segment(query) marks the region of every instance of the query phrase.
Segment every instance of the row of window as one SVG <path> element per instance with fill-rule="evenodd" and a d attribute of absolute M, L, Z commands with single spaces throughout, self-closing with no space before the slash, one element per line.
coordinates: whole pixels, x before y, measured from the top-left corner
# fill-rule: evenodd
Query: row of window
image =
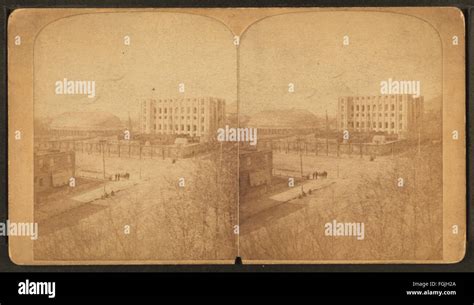
<path fill-rule="evenodd" d="M 153 112 L 155 115 L 158 111 L 159 114 L 165 113 L 164 114 L 170 113 L 171 115 L 173 112 L 173 108 L 171 107 L 158 107 L 160 108 L 153 107 Z M 191 107 L 181 107 L 181 111 L 180 113 L 184 114 L 186 109 L 186 113 L 189 114 L 191 113 Z M 197 107 L 193 107 L 192 110 L 193 114 L 197 114 L 198 110 L 198 108 Z M 174 109 L 174 113 L 177 114 L 178 114 L 179 110 L 179 108 L 177 107 L 175 108 Z M 205 108 L 201 108 L 201 114 L 205 114 Z M 146 108 L 144 108 L 144 113 L 146 113 Z"/>
<path fill-rule="evenodd" d="M 158 115 L 158 119 L 161 120 L 163 118 L 165 120 L 167 120 L 168 119 L 168 116 L 163 116 L 165 117 L 159 116 Z M 203 117 L 201 117 L 201 123 L 203 123 L 205 122 L 205 118 Z M 177 120 L 179 119 L 179 116 L 175 116 L 174 119 Z M 185 117 L 183 116 L 181 116 L 181 120 L 185 120 Z M 187 116 L 186 119 L 189 120 L 192 118 L 189 116 Z M 197 118 L 195 115 L 193 118 L 196 122 Z M 157 119 L 156 115 L 153 117 L 155 121 Z M 171 116 L 169 118 L 171 120 L 174 118 Z M 144 120 L 146 120 L 146 116 L 145 115 Z"/>
<path fill-rule="evenodd" d="M 371 105 L 351 105 L 351 109 L 353 112 L 355 108 L 356 111 L 362 110 L 360 111 L 365 111 L 366 108 L 368 112 L 369 111 L 371 110 Z M 382 111 L 382 106 L 384 111 L 388 111 L 389 107 L 388 109 L 389 105 L 388 104 L 382 105 L 382 104 L 376 105 L 375 104 L 372 106 L 372 110 L 375 110 Z M 391 104 L 390 106 L 390 110 L 393 111 L 395 111 L 395 104 Z M 399 104 L 399 111 L 402 111 L 403 109 L 403 104 Z M 344 105 L 341 105 L 341 111 L 344 111 Z"/>
<path fill-rule="evenodd" d="M 54 167 L 55 163 L 55 158 L 52 157 L 47 160 L 50 162 L 45 163 L 45 159 L 39 159 L 38 161 L 38 165 L 41 169 L 42 168 L 46 165 L 44 164 L 48 164 L 49 167 Z M 66 159 L 67 164 L 71 164 L 72 161 L 71 156 L 72 155 L 68 155 L 67 154 Z"/>
<path fill-rule="evenodd" d="M 166 99 L 160 100 L 162 99 L 156 100 L 151 100 L 151 102 L 165 103 L 170 102 L 168 103 L 177 102 L 181 102 L 185 101 L 187 102 L 191 102 L 191 98 L 188 98 L 184 99 Z M 205 100 L 206 99 L 200 99 L 199 101 L 201 105 L 203 105 Z M 192 101 L 194 102 L 198 102 L 196 98 L 193 98 Z"/>
<path fill-rule="evenodd" d="M 377 123 L 373 121 L 371 126 L 371 122 L 367 122 L 367 125 L 365 124 L 366 122 L 355 122 L 355 127 L 358 128 L 363 128 L 368 127 L 368 128 L 372 127 L 373 128 L 377 128 Z M 378 124 L 378 128 L 383 128 L 388 129 L 389 127 L 389 122 L 384 122 L 386 123 L 379 122 Z M 348 127 L 354 127 L 354 122 L 349 122 L 347 123 Z M 395 128 L 395 123 L 393 122 L 390 123 L 390 128 L 393 129 Z M 403 123 L 399 123 L 399 129 L 403 129 Z M 341 128 L 345 128 L 344 123 L 341 123 Z"/>
<path fill-rule="evenodd" d="M 196 132 L 198 128 L 197 125 L 189 125 L 180 124 L 182 125 L 177 124 L 174 126 L 174 130 L 177 131 L 184 131 L 191 132 L 191 127 L 192 129 L 192 131 Z M 156 132 L 156 130 L 162 131 L 160 130 L 168 130 L 173 131 L 173 126 L 172 124 L 166 125 L 168 124 L 155 124 L 154 123 L 153 128 Z M 201 132 L 204 132 L 205 130 L 204 126 L 201 126 Z M 143 125 L 143 128 L 146 129 L 146 125 Z"/>
<path fill-rule="evenodd" d="M 359 117 L 359 113 L 356 113 L 355 116 L 353 112 L 352 115 L 349 116 L 350 118 Z M 399 114 L 399 120 L 402 120 L 403 116 L 402 114 Z M 372 118 L 371 117 L 370 113 L 368 113 L 367 116 L 368 119 Z M 377 117 L 377 114 L 375 113 L 373 113 L 372 117 Z M 391 113 L 391 117 L 395 117 L 395 113 Z M 342 121 L 345 117 L 342 113 L 341 116 Z M 380 113 L 379 112 L 378 117 L 382 117 L 382 113 Z M 384 117 L 388 117 L 388 113 L 386 113 L 385 112 Z M 365 114 L 363 113 L 362 112 L 361 117 L 365 117 Z"/>
<path fill-rule="evenodd" d="M 402 100 L 402 96 L 398 95 L 384 95 L 382 96 L 364 96 L 352 98 L 357 101 L 360 100 L 366 100 L 364 99 L 370 100 L 374 100 L 391 99 L 397 99 L 398 96 L 398 100 Z"/>

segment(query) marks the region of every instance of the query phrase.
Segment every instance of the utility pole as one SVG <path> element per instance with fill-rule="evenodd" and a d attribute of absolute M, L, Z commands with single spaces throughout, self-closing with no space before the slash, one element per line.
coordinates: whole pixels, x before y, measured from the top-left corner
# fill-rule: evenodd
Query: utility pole
<path fill-rule="evenodd" d="M 140 142 L 139 147 L 139 178 L 141 181 L 142 177 L 142 146 Z"/>
<path fill-rule="evenodd" d="M 328 128 L 329 128 L 328 123 L 328 118 L 327 109 L 326 111 L 326 147 L 327 157 L 329 154 L 329 146 L 328 131 L 329 133 Z"/>
<path fill-rule="evenodd" d="M 303 164 L 302 151 L 300 145 L 300 143 L 298 143 L 299 148 L 300 152 L 300 167 L 301 175 L 303 178 L 304 174 L 303 169 Z"/>
<path fill-rule="evenodd" d="M 106 173 L 105 156 L 105 150 L 106 140 L 100 140 L 100 142 L 102 150 L 102 155 L 103 171 L 104 189 L 104 195 L 106 192 Z"/>

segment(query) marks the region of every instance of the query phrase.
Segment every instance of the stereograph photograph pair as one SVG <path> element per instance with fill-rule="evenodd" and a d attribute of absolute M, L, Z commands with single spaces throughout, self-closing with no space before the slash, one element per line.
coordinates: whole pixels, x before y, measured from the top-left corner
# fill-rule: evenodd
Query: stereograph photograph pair
<path fill-rule="evenodd" d="M 9 188 L 8 223 L 2 229 L 9 232 L 9 248 L 11 261 L 23 265 L 116 264 L 232 264 L 238 259 L 247 264 L 457 263 L 464 258 L 466 241 L 465 28 L 463 13 L 457 8 L 442 7 L 436 8 L 286 8 L 130 9 L 17 9 L 8 19 L 8 122 Z"/>

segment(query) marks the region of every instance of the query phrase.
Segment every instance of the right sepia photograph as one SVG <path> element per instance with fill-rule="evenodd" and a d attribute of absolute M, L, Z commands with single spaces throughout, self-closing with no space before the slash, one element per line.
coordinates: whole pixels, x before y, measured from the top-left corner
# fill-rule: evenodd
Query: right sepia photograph
<path fill-rule="evenodd" d="M 239 64 L 239 127 L 259 130 L 257 145 L 239 145 L 240 253 L 244 259 L 252 261 L 418 261 L 443 260 L 443 127 L 443 47 L 438 31 L 422 19 L 398 13 L 358 11 L 288 13 L 261 19 L 250 26 L 241 37 Z"/>

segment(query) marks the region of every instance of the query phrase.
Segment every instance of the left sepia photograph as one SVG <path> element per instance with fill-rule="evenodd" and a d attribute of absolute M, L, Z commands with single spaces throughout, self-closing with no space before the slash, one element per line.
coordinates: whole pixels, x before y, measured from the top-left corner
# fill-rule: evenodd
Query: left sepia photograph
<path fill-rule="evenodd" d="M 237 149 L 234 145 L 215 141 L 216 128 L 236 116 L 236 49 L 232 41 L 233 36 L 226 26 L 207 16 L 168 12 L 90 13 L 56 18 L 23 40 L 29 39 L 33 50 L 33 113 L 34 127 L 31 131 L 34 148 L 33 164 L 34 190 L 33 220 L 41 234 L 33 241 L 32 261 L 151 261 L 200 263 L 204 262 L 233 262 L 236 255 L 236 238 L 232 228 L 236 224 L 237 200 Z M 39 12 L 20 11 L 12 14 L 10 27 L 14 28 L 17 15 L 32 14 L 28 19 L 40 21 L 46 17 Z"/>

